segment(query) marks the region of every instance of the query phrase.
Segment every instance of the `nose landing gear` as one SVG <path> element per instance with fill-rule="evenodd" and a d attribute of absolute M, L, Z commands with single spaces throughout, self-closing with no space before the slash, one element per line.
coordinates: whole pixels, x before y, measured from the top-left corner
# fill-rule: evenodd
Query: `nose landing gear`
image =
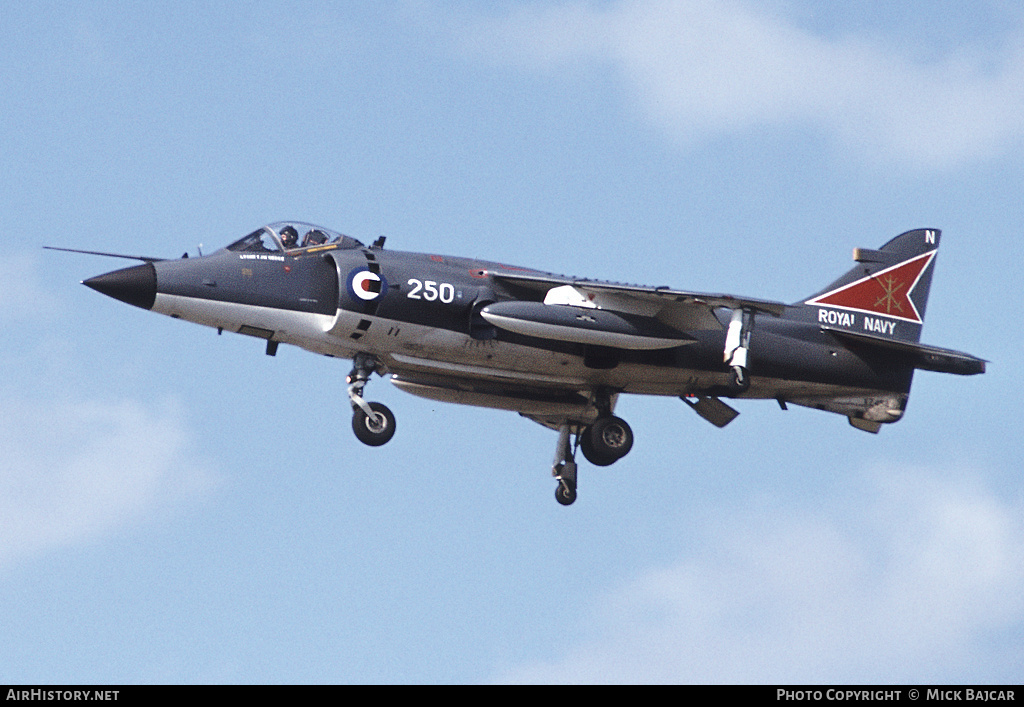
<path fill-rule="evenodd" d="M 346 380 L 348 384 L 348 393 L 353 409 L 352 429 L 358 440 L 369 446 L 380 446 L 390 441 L 396 430 L 396 419 L 391 410 L 383 404 L 375 402 L 367 402 L 361 395 L 370 375 L 379 368 L 376 359 L 366 354 L 359 354 L 353 359 L 354 366 Z"/>

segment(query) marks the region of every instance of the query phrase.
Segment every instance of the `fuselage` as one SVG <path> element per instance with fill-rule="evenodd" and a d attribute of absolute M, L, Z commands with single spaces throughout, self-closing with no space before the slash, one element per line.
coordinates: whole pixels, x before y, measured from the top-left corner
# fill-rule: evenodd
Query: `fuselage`
<path fill-rule="evenodd" d="M 507 283 L 501 275 L 559 276 L 482 260 L 365 247 L 353 239 L 343 238 L 331 243 L 288 249 L 255 240 L 230 246 L 204 257 L 159 261 L 128 269 L 148 283 L 144 270 L 152 268 L 152 298 L 147 291 L 130 302 L 166 315 L 226 331 L 240 333 L 338 358 L 374 355 L 405 389 L 421 394 L 432 385 L 463 393 L 444 399 L 519 410 L 519 403 L 502 404 L 512 388 L 521 400 L 601 390 L 617 393 L 680 396 L 705 394 L 728 395 L 729 368 L 722 356 L 729 311 L 716 312 L 713 325 L 688 333 L 684 345 L 651 350 L 608 347 L 525 335 L 490 325 L 479 312 L 490 303 L 542 301 L 542 293 Z M 818 309 L 797 303 L 778 316 L 758 315 L 750 336 L 750 356 L 755 363 L 749 388 L 733 397 L 768 398 L 840 412 L 875 408 L 878 421 L 894 421 L 902 413 L 913 370 L 867 351 L 853 352 L 820 327 Z"/>

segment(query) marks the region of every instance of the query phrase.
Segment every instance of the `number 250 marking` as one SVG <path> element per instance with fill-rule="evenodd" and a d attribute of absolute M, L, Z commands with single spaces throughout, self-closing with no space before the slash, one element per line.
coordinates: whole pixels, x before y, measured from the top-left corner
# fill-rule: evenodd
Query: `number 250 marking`
<path fill-rule="evenodd" d="M 453 285 L 449 283 L 440 283 L 433 281 L 421 281 L 417 279 L 409 279 L 407 283 L 412 289 L 408 292 L 407 297 L 411 299 L 420 299 L 428 301 L 434 301 L 438 300 L 444 303 L 450 303 L 454 301 L 455 297 L 455 289 Z"/>

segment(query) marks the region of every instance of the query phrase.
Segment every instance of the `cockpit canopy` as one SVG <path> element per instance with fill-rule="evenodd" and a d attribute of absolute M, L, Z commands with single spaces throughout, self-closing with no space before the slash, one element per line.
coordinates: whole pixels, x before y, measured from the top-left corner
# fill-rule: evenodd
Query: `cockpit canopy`
<path fill-rule="evenodd" d="M 276 253 L 325 245 L 332 245 L 343 249 L 363 247 L 362 243 L 355 239 L 321 227 L 301 222 L 277 222 L 268 225 L 227 246 L 228 251 L 238 252 Z"/>

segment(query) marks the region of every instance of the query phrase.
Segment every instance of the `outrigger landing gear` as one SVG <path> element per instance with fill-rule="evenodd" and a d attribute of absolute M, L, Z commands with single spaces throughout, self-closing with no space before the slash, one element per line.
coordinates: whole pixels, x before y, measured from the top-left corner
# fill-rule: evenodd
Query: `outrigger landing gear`
<path fill-rule="evenodd" d="M 748 309 L 733 309 L 727 332 L 723 360 L 732 368 L 729 386 L 731 394 L 740 394 L 746 391 L 750 386 L 749 365 L 749 348 L 751 331 L 753 327 L 754 318 L 753 311 Z"/>
<path fill-rule="evenodd" d="M 374 357 L 367 354 L 357 354 L 353 361 L 354 366 L 346 380 L 348 384 L 348 393 L 353 409 L 352 428 L 358 440 L 370 446 L 380 446 L 390 441 L 396 430 L 396 419 L 391 410 L 381 403 L 366 401 L 362 396 L 363 390 L 370 377 L 378 369 L 378 363 Z"/>

